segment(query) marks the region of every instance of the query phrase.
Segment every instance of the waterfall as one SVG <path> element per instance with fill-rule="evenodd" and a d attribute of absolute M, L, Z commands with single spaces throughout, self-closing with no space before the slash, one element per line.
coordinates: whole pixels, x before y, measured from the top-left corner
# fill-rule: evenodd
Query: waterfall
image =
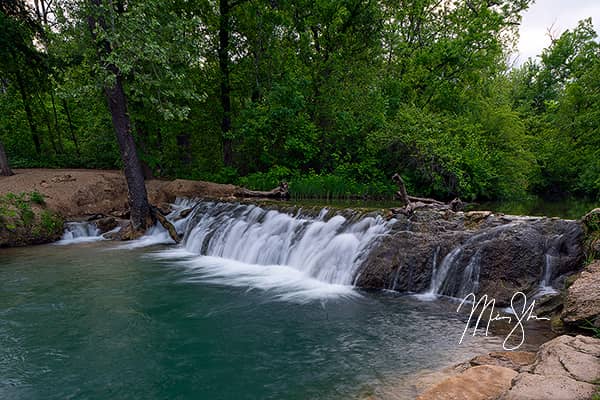
<path fill-rule="evenodd" d="M 329 211 L 325 208 L 316 217 L 305 215 L 300 211 L 292 215 L 251 205 L 233 203 L 199 202 L 187 219 L 176 222 L 176 227 L 184 232 L 183 247 L 188 253 L 223 258 L 253 265 L 272 266 L 276 265 L 290 267 L 320 281 L 332 284 L 349 285 L 353 283 L 358 267 L 375 239 L 386 232 L 393 221 L 386 222 L 381 216 L 365 216 L 361 218 L 349 218 L 339 215 L 327 218 Z"/>
<path fill-rule="evenodd" d="M 559 292 L 551 285 L 555 274 L 555 267 L 560 260 L 559 250 L 564 236 L 561 234 L 549 238 L 546 242 L 546 250 L 544 256 L 544 267 L 540 281 L 539 287 L 534 296 L 536 298 L 540 297 L 547 294 L 556 294 Z"/>
<path fill-rule="evenodd" d="M 65 226 L 65 230 L 61 239 L 61 240 L 55 244 L 62 245 L 74 243 L 95 241 L 103 239 L 100 231 L 96 226 L 96 225 L 90 222 L 68 222 Z"/>
<path fill-rule="evenodd" d="M 436 261 L 439 248 L 436 249 L 435 253 L 430 286 L 428 290 L 418 296 L 424 299 L 433 299 L 439 295 L 445 295 L 455 297 L 463 297 L 472 292 L 477 292 L 479 285 L 479 278 L 481 266 L 481 247 L 484 242 L 496 237 L 505 231 L 513 228 L 520 223 L 516 222 L 494 227 L 484 232 L 473 235 L 464 242 L 453 249 L 443 258 L 439 266 L 437 266 Z M 476 248 L 476 250 L 469 253 L 465 250 Z M 464 266 L 461 273 L 460 266 Z"/>

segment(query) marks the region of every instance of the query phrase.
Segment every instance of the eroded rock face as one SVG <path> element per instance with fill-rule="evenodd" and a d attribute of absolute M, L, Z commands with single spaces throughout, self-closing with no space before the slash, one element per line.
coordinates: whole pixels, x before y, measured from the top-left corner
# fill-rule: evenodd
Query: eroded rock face
<path fill-rule="evenodd" d="M 357 285 L 364 288 L 382 288 L 400 291 L 421 293 L 433 289 L 434 293 L 462 297 L 471 292 L 488 295 L 495 298 L 499 304 L 506 304 L 517 290 L 532 294 L 541 283 L 549 285 L 565 274 L 576 271 L 581 265 L 583 257 L 583 230 L 580 223 L 566 220 L 495 215 L 488 212 L 453 213 L 430 210 L 419 210 L 409 217 L 400 215 L 391 232 L 370 252 L 357 279 Z"/>
<path fill-rule="evenodd" d="M 585 268 L 578 277 L 568 289 L 561 318 L 566 324 L 575 325 L 582 325 L 589 322 L 595 326 L 600 328 L 600 260 L 596 260 Z"/>
<path fill-rule="evenodd" d="M 596 384 L 600 376 L 600 339 L 582 336 L 573 337 L 564 335 L 556 338 L 542 345 L 538 351 L 535 363 L 530 367 L 528 372 L 522 372 L 512 381 L 512 387 L 499 399 L 506 400 L 533 400 L 544 399 L 567 400 L 579 400 L 590 399 L 596 390 Z"/>

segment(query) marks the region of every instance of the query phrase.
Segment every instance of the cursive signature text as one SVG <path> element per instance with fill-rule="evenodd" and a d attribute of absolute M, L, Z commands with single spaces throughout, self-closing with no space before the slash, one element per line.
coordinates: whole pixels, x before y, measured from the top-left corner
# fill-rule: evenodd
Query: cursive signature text
<path fill-rule="evenodd" d="M 463 299 L 455 312 L 459 312 L 465 303 L 471 304 L 471 309 L 469 317 L 459 342 L 461 344 L 470 326 L 477 311 L 481 305 L 481 309 L 475 323 L 472 336 L 476 335 L 477 330 L 484 319 L 484 315 L 489 311 L 489 315 L 485 329 L 485 336 L 488 336 L 489 328 L 492 321 L 506 321 L 509 325 L 514 324 L 504 340 L 502 345 L 505 350 L 517 350 L 525 341 L 525 335 L 524 322 L 531 320 L 549 320 L 549 318 L 543 317 L 538 317 L 532 313 L 536 302 L 534 301 L 529 305 L 527 305 L 527 296 L 522 292 L 517 292 L 511 297 L 510 307 L 513 315 L 501 315 L 495 308 L 495 299 L 484 295 L 478 300 L 474 293 L 470 293 Z M 521 338 L 517 345 L 511 347 L 507 345 L 508 341 L 513 337 L 517 336 Z M 519 306 L 520 302 L 523 306 Z"/>

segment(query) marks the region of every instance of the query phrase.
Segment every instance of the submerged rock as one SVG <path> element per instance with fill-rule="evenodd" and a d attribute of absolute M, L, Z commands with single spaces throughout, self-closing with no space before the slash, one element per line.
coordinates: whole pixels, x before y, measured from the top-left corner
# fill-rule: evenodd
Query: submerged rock
<path fill-rule="evenodd" d="M 416 400 L 479 400 L 496 399 L 510 388 L 512 379 L 517 376 L 517 372 L 509 368 L 491 365 L 482 365 L 470 368 L 460 374 L 446 379 L 418 396 Z"/>
<path fill-rule="evenodd" d="M 486 365 L 494 365 L 509 368 L 519 372 L 526 366 L 530 365 L 535 361 L 536 353 L 525 351 L 503 351 L 499 352 L 492 352 L 486 355 L 481 355 L 474 358 L 470 361 L 471 366 Z"/>
<path fill-rule="evenodd" d="M 496 298 L 498 304 L 506 304 L 517 290 L 533 295 L 540 287 L 550 286 L 566 274 L 573 273 L 581 266 L 583 259 L 583 229 L 579 222 L 550 218 L 537 218 L 497 215 L 487 212 L 456 213 L 448 211 L 421 210 L 410 216 L 397 215 L 398 221 L 367 257 L 356 280 L 357 285 L 364 288 L 382 288 L 404 292 L 428 293 L 462 297 L 471 292 Z"/>

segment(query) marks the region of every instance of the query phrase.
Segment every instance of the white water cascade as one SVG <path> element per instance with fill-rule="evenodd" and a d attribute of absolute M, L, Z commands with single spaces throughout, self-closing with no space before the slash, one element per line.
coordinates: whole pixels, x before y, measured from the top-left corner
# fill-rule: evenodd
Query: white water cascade
<path fill-rule="evenodd" d="M 90 222 L 67 222 L 65 228 L 62 239 L 55 244 L 59 245 L 63 245 L 75 243 L 88 242 L 102 240 L 103 238 L 100 231 L 96 226 L 96 225 Z"/>
<path fill-rule="evenodd" d="M 352 284 L 363 257 L 377 237 L 385 233 L 393 221 L 386 222 L 381 216 L 366 216 L 356 220 L 337 215 L 327 219 L 328 209 L 323 209 L 317 217 L 306 216 L 299 211 L 295 216 L 273 210 L 268 210 L 252 205 L 228 203 L 201 202 L 195 207 L 193 212 L 181 226 L 185 232 L 183 244 L 186 251 L 193 254 L 218 257 L 238 261 L 247 264 L 269 266 L 287 266 L 319 281 L 333 284 L 348 285 Z"/>
<path fill-rule="evenodd" d="M 449 295 L 455 297 L 461 298 L 472 292 L 477 292 L 479 285 L 479 278 L 481 266 L 481 249 L 476 250 L 472 255 L 468 256 L 468 262 L 462 271 L 459 271 L 460 264 L 464 265 L 465 249 L 476 243 L 482 243 L 498 235 L 503 231 L 514 228 L 518 222 L 508 224 L 499 226 L 473 236 L 468 239 L 462 244 L 456 247 L 447 254 L 442 260 L 439 266 L 437 264 L 437 254 L 440 249 L 436 250 L 433 265 L 431 281 L 429 289 L 425 292 L 418 295 L 419 298 L 426 299 L 434 299 L 439 295 Z"/>
<path fill-rule="evenodd" d="M 563 239 L 563 235 L 555 235 L 547 240 L 546 245 L 546 252 L 544 256 L 544 268 L 538 289 L 534 296 L 536 298 L 549 294 L 556 294 L 560 292 L 551 285 L 554 277 L 556 264 L 560 261 L 560 256 L 558 253 L 557 249 L 560 249 L 561 242 Z"/>

